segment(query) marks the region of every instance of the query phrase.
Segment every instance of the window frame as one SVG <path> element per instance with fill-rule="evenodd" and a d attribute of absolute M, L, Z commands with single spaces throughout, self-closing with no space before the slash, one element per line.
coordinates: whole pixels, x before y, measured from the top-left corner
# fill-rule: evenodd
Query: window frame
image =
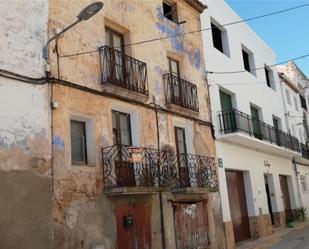
<path fill-rule="evenodd" d="M 116 136 L 115 140 L 116 140 L 115 142 L 113 138 L 113 144 L 116 145 L 123 145 L 122 141 L 121 140 L 121 130 L 120 117 L 121 115 L 126 116 L 129 133 L 129 145 L 127 146 L 132 146 L 133 142 L 132 135 L 131 116 L 131 114 L 115 110 L 112 110 L 112 120 L 113 118 L 113 114 L 117 115 L 116 116 Z M 112 121 L 112 135 L 114 139 L 114 133 L 113 120 Z M 118 143 L 117 141 L 118 139 Z"/>
<path fill-rule="evenodd" d="M 162 3 L 163 16 L 172 22 L 176 24 L 180 24 L 177 22 L 179 22 L 178 17 L 177 4 L 175 3 L 173 3 L 169 1 L 163 0 Z M 171 10 L 169 11 L 171 12 L 165 13 L 164 6 L 165 5 L 169 6 Z M 170 15 L 170 19 L 169 17 Z"/>
<path fill-rule="evenodd" d="M 70 130 L 71 148 L 71 164 L 74 165 L 88 165 L 88 159 L 87 142 L 87 136 L 86 127 L 86 123 L 87 122 L 74 119 L 70 119 Z M 82 128 L 84 144 L 83 148 L 84 158 L 86 160 L 82 161 L 77 161 L 73 160 L 72 140 L 72 123 L 78 124 L 82 124 Z"/>
<path fill-rule="evenodd" d="M 286 87 L 285 92 L 287 103 L 288 104 L 291 106 L 291 98 L 289 88 L 288 90 Z"/>

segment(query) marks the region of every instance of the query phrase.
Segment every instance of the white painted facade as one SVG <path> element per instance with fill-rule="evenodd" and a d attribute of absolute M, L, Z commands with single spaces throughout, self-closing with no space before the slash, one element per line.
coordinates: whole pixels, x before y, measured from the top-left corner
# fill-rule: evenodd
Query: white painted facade
<path fill-rule="evenodd" d="M 283 94 L 282 95 L 282 102 L 285 109 L 286 107 L 286 113 L 285 117 L 287 125 L 292 132 L 296 130 L 296 135 L 299 139 L 302 144 L 308 144 L 308 137 L 303 120 L 304 116 L 308 120 L 309 115 L 308 111 L 309 103 L 309 91 L 308 93 L 309 82 L 308 78 L 304 75 L 294 62 L 290 61 L 287 65 L 278 66 L 277 69 L 280 75 L 280 83 Z M 309 158 L 304 156 L 296 158 L 297 175 L 298 183 L 298 188 L 301 206 L 307 209 L 306 215 L 309 217 Z M 306 103 L 307 109 L 302 107 L 300 101 L 300 95 L 303 96 Z M 294 100 L 289 105 L 289 97 Z M 294 103 L 297 101 L 298 102 L 298 106 Z"/>
<path fill-rule="evenodd" d="M 50 99 L 48 85 L 38 85 L 24 82 L 14 79 L 10 79 L 0 76 L 0 170 L 7 170 L 16 169 L 20 170 L 29 168 L 32 161 L 39 158 L 46 162 L 51 158 L 50 139 L 50 108 L 49 103 Z M 44 63 L 42 56 L 42 49 L 47 38 L 48 6 L 48 0 L 31 0 L 27 1 L 13 0 L 0 2 L 0 69 L 33 78 L 41 78 L 45 76 Z"/>
<path fill-rule="evenodd" d="M 279 175 L 287 176 L 292 209 L 300 208 L 300 203 L 297 192 L 297 182 L 292 162 L 292 158 L 300 156 L 300 153 L 277 145 L 268 141 L 257 139 L 245 132 L 239 131 L 226 134 L 221 131 L 218 115 L 222 111 L 219 92 L 220 90 L 232 96 L 232 108 L 251 116 L 250 105 L 258 108 L 260 120 L 272 126 L 274 117 L 279 121 L 279 128 L 286 132 L 285 111 L 282 105 L 280 83 L 275 67 L 269 68 L 270 73 L 270 88 L 266 83 L 265 69 L 248 72 L 216 74 L 211 72 L 225 72 L 244 71 L 242 48 L 251 55 L 249 60 L 251 69 L 270 66 L 276 63 L 276 56 L 272 49 L 268 46 L 244 23 L 222 27 L 220 25 L 241 20 L 239 16 L 223 1 L 211 1 L 203 0 L 208 7 L 201 16 L 202 22 L 202 28 L 210 28 L 212 23 L 220 27 L 223 44 L 223 53 L 213 46 L 212 30 L 204 32 L 203 36 L 204 42 L 204 53 L 211 100 L 212 117 L 215 128 L 217 157 L 222 159 L 222 165 L 219 169 L 219 176 L 224 222 L 230 222 L 231 218 L 226 179 L 226 170 L 243 171 L 248 212 L 249 218 L 269 213 L 264 177 L 266 174 L 270 183 L 271 200 L 273 212 L 284 212 Z"/>

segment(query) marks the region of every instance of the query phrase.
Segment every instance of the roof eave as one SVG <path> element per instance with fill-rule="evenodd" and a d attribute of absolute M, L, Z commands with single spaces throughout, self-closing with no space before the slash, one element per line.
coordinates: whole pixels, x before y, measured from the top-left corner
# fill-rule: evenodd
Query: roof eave
<path fill-rule="evenodd" d="M 204 4 L 198 0 L 184 0 L 184 1 L 197 11 L 200 13 L 202 13 L 207 7 L 208 6 Z"/>

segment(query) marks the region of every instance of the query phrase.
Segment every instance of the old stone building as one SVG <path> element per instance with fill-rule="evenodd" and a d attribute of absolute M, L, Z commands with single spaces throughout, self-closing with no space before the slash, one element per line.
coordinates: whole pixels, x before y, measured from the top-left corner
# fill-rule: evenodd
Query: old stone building
<path fill-rule="evenodd" d="M 217 173 L 214 142 L 204 68 L 202 41 L 200 33 L 182 36 L 176 34 L 200 29 L 200 13 L 207 7 L 195 0 L 155 1 L 105 1 L 103 10 L 86 22 L 81 23 L 50 44 L 50 65 L 52 81 L 52 129 L 53 151 L 52 184 L 55 198 L 53 205 L 54 233 L 55 248 L 117 248 L 121 249 L 132 248 L 179 248 L 225 248 L 220 199 L 217 187 Z M 49 37 L 53 36 L 55 31 L 62 29 L 74 21 L 79 11 L 92 1 L 69 1 L 51 0 L 49 4 Z"/>

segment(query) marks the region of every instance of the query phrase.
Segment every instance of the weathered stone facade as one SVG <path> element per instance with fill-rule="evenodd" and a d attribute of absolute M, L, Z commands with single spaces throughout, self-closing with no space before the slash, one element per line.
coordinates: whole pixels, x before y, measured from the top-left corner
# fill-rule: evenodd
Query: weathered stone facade
<path fill-rule="evenodd" d="M 162 1 L 105 1 L 103 10 L 87 22 L 81 23 L 58 40 L 58 45 L 56 51 L 51 45 L 51 76 L 56 78 L 53 85 L 53 102 L 59 105 L 52 111 L 53 121 L 54 183 L 55 198 L 53 209 L 56 248 L 88 248 L 95 245 L 101 248 L 117 248 L 119 230 L 116 213 L 127 205 L 146 205 L 150 210 L 150 240 L 151 248 L 176 248 L 173 212 L 175 203 L 192 203 L 203 201 L 207 202 L 207 209 L 203 210 L 208 220 L 208 235 L 211 248 L 225 248 L 224 234 L 219 193 L 200 189 L 192 194 L 189 189 L 179 193 L 174 193 L 164 189 L 161 193 L 151 188 L 147 190 L 136 187 L 132 190 L 123 189 L 119 192 L 107 192 L 104 188 L 101 148 L 113 145 L 112 110 L 129 113 L 131 117 L 133 140 L 133 145 L 155 149 L 158 147 L 158 139 L 155 108 L 153 102 L 161 107 L 157 109 L 160 144 L 160 148 L 176 151 L 174 126 L 184 127 L 187 133 L 188 153 L 216 157 L 208 103 L 208 95 L 205 78 L 201 37 L 199 33 L 186 36 L 180 36 L 138 45 L 126 46 L 125 53 L 147 64 L 147 71 L 149 93 L 148 97 L 120 87 L 101 85 L 100 56 L 99 51 L 84 54 L 64 57 L 63 56 L 96 49 L 105 44 L 106 39 L 104 27 L 108 26 L 123 35 L 125 44 L 158 37 L 172 36 L 176 34 L 200 28 L 199 11 L 190 5 L 193 1 L 177 0 L 177 11 L 180 21 L 186 20 L 186 24 L 176 24 L 163 16 Z M 166 91 L 161 75 L 169 72 L 167 56 L 180 62 L 181 77 L 195 84 L 198 90 L 199 113 L 181 108 L 172 109 L 166 105 L 165 97 Z M 92 151 L 90 162 L 85 166 L 71 164 L 70 120 L 77 117 L 90 123 Z M 54 28 L 63 28 L 73 20 L 80 9 L 87 5 L 87 1 L 74 2 L 53 0 L 50 4 L 49 30 L 52 35 Z M 60 57 L 58 66 L 56 56 L 57 50 Z"/>

